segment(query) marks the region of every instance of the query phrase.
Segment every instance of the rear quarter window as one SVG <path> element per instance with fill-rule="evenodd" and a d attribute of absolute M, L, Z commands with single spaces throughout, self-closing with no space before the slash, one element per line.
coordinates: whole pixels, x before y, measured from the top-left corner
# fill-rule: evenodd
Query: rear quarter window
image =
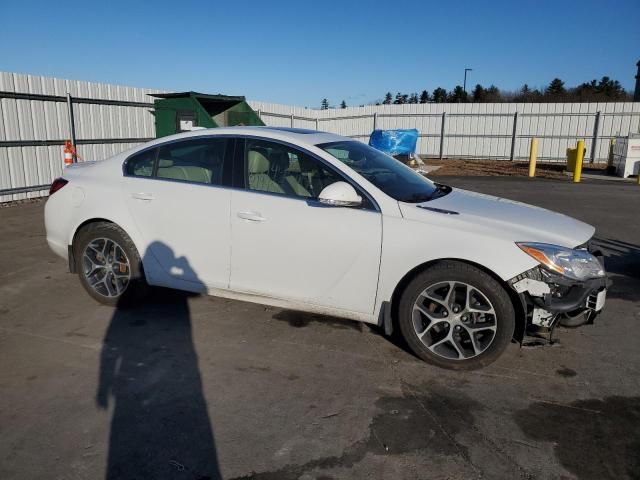
<path fill-rule="evenodd" d="M 154 165 L 157 149 L 153 149 L 147 150 L 129 157 L 125 166 L 125 174 L 129 176 L 152 177 Z"/>

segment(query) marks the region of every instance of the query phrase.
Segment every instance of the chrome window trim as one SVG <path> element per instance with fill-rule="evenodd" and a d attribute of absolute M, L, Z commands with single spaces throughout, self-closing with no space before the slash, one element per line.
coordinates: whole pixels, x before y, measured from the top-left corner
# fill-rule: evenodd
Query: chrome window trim
<path fill-rule="evenodd" d="M 142 176 L 130 175 L 126 173 L 126 169 L 127 163 L 131 158 L 151 149 L 159 149 L 170 144 L 192 140 L 223 138 L 242 140 L 250 139 L 266 141 L 280 144 L 292 148 L 310 156 L 335 173 L 341 178 L 366 196 L 373 206 L 373 210 L 365 208 L 356 208 L 363 211 L 375 211 L 382 214 L 379 204 L 371 194 L 363 187 L 353 179 L 316 154 L 298 145 L 285 141 L 257 135 L 245 134 L 210 134 L 170 140 L 143 148 L 129 155 L 122 163 L 122 171 L 123 177 L 148 180 L 153 181 L 163 181 L 174 182 L 182 184 L 204 186 L 232 190 L 249 192 L 259 194 L 268 195 L 320 204 L 316 199 L 277 193 L 251 190 L 246 187 L 242 188 L 235 187 L 231 185 L 216 185 L 177 179 L 170 179 L 158 177 L 154 166 L 154 174 L 151 176 Z M 245 152 L 243 152 L 242 159 L 242 169 L 244 174 L 245 168 Z M 231 160 L 232 164 L 236 159 L 234 154 Z"/>
<path fill-rule="evenodd" d="M 150 177 L 130 175 L 125 175 L 127 178 L 145 180 L 151 180 L 155 181 L 176 183 L 193 186 L 202 187 L 221 189 L 226 190 L 240 190 L 230 186 L 205 183 L 197 182 L 186 180 L 167 178 L 159 177 Z"/>
<path fill-rule="evenodd" d="M 172 180 L 184 183 L 199 185 L 206 185 L 216 187 L 223 187 L 226 185 L 216 185 L 199 182 L 194 182 L 186 180 L 166 179 L 161 177 L 157 177 L 157 159 L 160 148 L 170 145 L 174 143 L 184 142 L 192 140 L 198 140 L 216 138 L 233 138 L 232 135 L 225 134 L 223 135 L 206 135 L 177 139 L 175 139 L 143 148 L 131 154 L 124 159 L 122 163 L 122 173 L 123 177 L 132 178 L 140 178 L 150 180 Z M 131 175 L 127 174 L 126 168 L 128 163 L 131 158 L 152 149 L 158 149 L 154 163 L 154 170 L 151 176 L 147 176 Z"/>

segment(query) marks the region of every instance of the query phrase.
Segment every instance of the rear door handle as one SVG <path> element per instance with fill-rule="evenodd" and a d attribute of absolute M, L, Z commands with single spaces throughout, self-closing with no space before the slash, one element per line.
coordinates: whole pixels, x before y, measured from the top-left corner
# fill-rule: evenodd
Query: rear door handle
<path fill-rule="evenodd" d="M 255 222 L 261 222 L 266 220 L 259 212 L 249 211 L 243 211 L 236 213 L 239 218 Z"/>
<path fill-rule="evenodd" d="M 151 193 L 137 192 L 139 193 L 134 193 L 130 196 L 135 199 L 139 200 L 150 201 L 154 199 L 154 197 Z"/>

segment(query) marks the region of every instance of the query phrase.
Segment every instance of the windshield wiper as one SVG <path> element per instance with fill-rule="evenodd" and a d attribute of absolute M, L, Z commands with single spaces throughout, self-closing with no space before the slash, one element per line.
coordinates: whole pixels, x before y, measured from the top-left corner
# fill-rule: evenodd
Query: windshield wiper
<path fill-rule="evenodd" d="M 422 193 L 415 193 L 401 200 L 408 203 L 417 203 L 429 201 L 438 198 L 447 194 L 451 191 L 451 187 L 444 185 L 436 183 L 434 190 L 430 194 Z"/>

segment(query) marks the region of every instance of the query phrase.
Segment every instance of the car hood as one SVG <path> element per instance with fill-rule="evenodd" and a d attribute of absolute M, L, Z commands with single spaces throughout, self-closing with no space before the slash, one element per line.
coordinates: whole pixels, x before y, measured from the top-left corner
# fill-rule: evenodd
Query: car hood
<path fill-rule="evenodd" d="M 573 248 L 586 242 L 594 235 L 595 227 L 565 215 L 534 206 L 511 200 L 454 188 L 451 192 L 434 200 L 416 204 L 400 202 L 400 208 L 404 217 L 411 220 L 433 223 L 448 227 L 517 242 L 536 242 L 552 244 Z"/>

